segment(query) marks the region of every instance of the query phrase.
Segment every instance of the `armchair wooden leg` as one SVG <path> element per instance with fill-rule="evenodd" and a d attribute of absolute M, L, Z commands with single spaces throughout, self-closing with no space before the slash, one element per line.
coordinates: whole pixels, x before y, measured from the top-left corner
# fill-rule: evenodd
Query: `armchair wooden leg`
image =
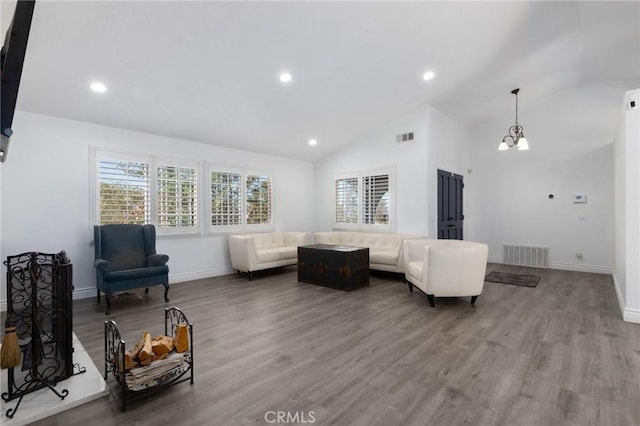
<path fill-rule="evenodd" d="M 478 297 L 478 295 L 474 295 L 476 296 L 472 296 L 471 299 L 471 305 L 474 305 Z"/>
<path fill-rule="evenodd" d="M 169 289 L 169 285 L 168 284 L 163 287 L 165 287 L 164 296 L 165 302 L 169 303 L 168 293 Z"/>
<path fill-rule="evenodd" d="M 148 294 L 149 292 L 149 288 L 145 288 L 145 294 Z"/>
<path fill-rule="evenodd" d="M 108 315 L 110 315 L 111 311 L 111 302 L 112 294 L 111 292 L 107 292 L 105 293 L 106 305 L 106 310 L 105 314 Z"/>
<path fill-rule="evenodd" d="M 408 282 L 407 283 L 408 287 L 410 292 L 413 293 L 413 287 L 412 283 Z"/>
<path fill-rule="evenodd" d="M 433 295 L 427 295 L 428 300 L 431 307 L 435 307 L 435 296 Z"/>
<path fill-rule="evenodd" d="M 248 274 L 249 281 L 252 281 L 253 277 L 253 272 L 249 271 Z"/>
<path fill-rule="evenodd" d="M 100 303 L 101 299 L 101 293 L 99 289 L 97 291 L 97 303 Z"/>

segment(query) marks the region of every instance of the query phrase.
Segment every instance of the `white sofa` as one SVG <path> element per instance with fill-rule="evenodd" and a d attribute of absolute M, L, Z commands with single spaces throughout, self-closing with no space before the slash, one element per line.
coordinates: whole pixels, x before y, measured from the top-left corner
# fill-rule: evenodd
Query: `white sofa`
<path fill-rule="evenodd" d="M 320 244 L 343 245 L 369 248 L 370 269 L 400 273 L 404 272 L 403 257 L 403 240 L 411 238 L 417 238 L 417 236 L 400 234 L 388 233 L 360 232 L 338 231 L 331 231 L 329 232 L 321 232 L 315 233 L 315 243 Z"/>
<path fill-rule="evenodd" d="M 404 260 L 405 278 L 412 293 L 414 285 L 427 295 L 430 304 L 433 308 L 435 304 L 435 297 L 452 297 L 471 296 L 471 304 L 474 304 L 483 289 L 488 257 L 488 248 L 487 244 L 466 241 L 452 240 L 413 239 L 404 241 Z"/>
<path fill-rule="evenodd" d="M 297 264 L 297 247 L 309 244 L 310 234 L 302 232 L 274 232 L 272 233 L 261 233 L 234 235 L 228 236 L 228 241 L 232 266 L 237 272 L 246 272 L 251 280 L 255 271 Z"/>

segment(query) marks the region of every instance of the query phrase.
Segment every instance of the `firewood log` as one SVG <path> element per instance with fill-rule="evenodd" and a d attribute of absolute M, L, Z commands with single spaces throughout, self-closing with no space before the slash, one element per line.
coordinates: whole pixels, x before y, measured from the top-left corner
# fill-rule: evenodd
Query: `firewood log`
<path fill-rule="evenodd" d="M 144 331 L 141 338 L 138 342 L 137 342 L 131 350 L 126 352 L 124 355 L 129 354 L 132 360 L 136 360 L 138 357 L 140 350 L 143 348 L 145 341 Z"/>
<path fill-rule="evenodd" d="M 160 356 L 166 354 L 170 352 L 174 349 L 174 342 L 172 338 L 168 336 L 157 336 L 152 339 L 152 348 L 153 352 L 156 356 Z"/>
<path fill-rule="evenodd" d="M 152 352 L 149 356 L 147 356 L 144 360 L 140 361 L 140 365 L 143 366 L 147 366 L 151 364 L 151 363 L 154 359 L 154 356 Z"/>
<path fill-rule="evenodd" d="M 175 332 L 175 348 L 178 353 L 185 352 L 189 350 L 189 341 L 187 324 L 183 323 L 179 323 L 181 324 L 177 324 Z"/>
<path fill-rule="evenodd" d="M 131 353 L 131 351 L 127 351 L 124 358 L 125 360 L 125 371 L 127 371 L 137 366 L 138 364 L 135 360 Z"/>
<path fill-rule="evenodd" d="M 138 359 L 139 359 L 141 363 L 151 356 L 153 353 L 150 333 L 144 330 L 143 335 L 144 343 L 138 354 Z"/>

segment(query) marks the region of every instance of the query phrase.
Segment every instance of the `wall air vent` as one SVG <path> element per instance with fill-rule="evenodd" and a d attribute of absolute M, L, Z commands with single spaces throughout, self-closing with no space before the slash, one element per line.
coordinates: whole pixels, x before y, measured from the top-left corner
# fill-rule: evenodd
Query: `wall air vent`
<path fill-rule="evenodd" d="M 508 245 L 504 244 L 504 264 L 526 266 L 544 268 L 549 268 L 549 247 L 517 245 Z"/>
<path fill-rule="evenodd" d="M 408 132 L 410 133 L 401 134 L 396 136 L 396 141 L 397 143 L 413 141 L 414 139 L 414 133 L 412 132 Z"/>

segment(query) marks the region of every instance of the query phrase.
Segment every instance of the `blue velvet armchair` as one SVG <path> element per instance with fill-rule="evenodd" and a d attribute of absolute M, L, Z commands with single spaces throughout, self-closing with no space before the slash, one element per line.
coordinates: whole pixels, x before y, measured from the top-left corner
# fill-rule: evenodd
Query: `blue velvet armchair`
<path fill-rule="evenodd" d="M 168 276 L 168 256 L 163 254 L 157 254 L 155 249 L 156 235 L 154 225 L 114 224 L 112 225 L 94 226 L 95 260 L 97 292 L 97 300 L 100 304 L 101 291 L 106 297 L 106 314 L 109 315 L 111 311 L 111 301 L 113 293 L 142 288 L 148 293 L 149 287 L 155 285 L 161 285 L 165 287 L 164 295 L 165 301 L 169 303 L 168 294 L 169 287 Z"/>

